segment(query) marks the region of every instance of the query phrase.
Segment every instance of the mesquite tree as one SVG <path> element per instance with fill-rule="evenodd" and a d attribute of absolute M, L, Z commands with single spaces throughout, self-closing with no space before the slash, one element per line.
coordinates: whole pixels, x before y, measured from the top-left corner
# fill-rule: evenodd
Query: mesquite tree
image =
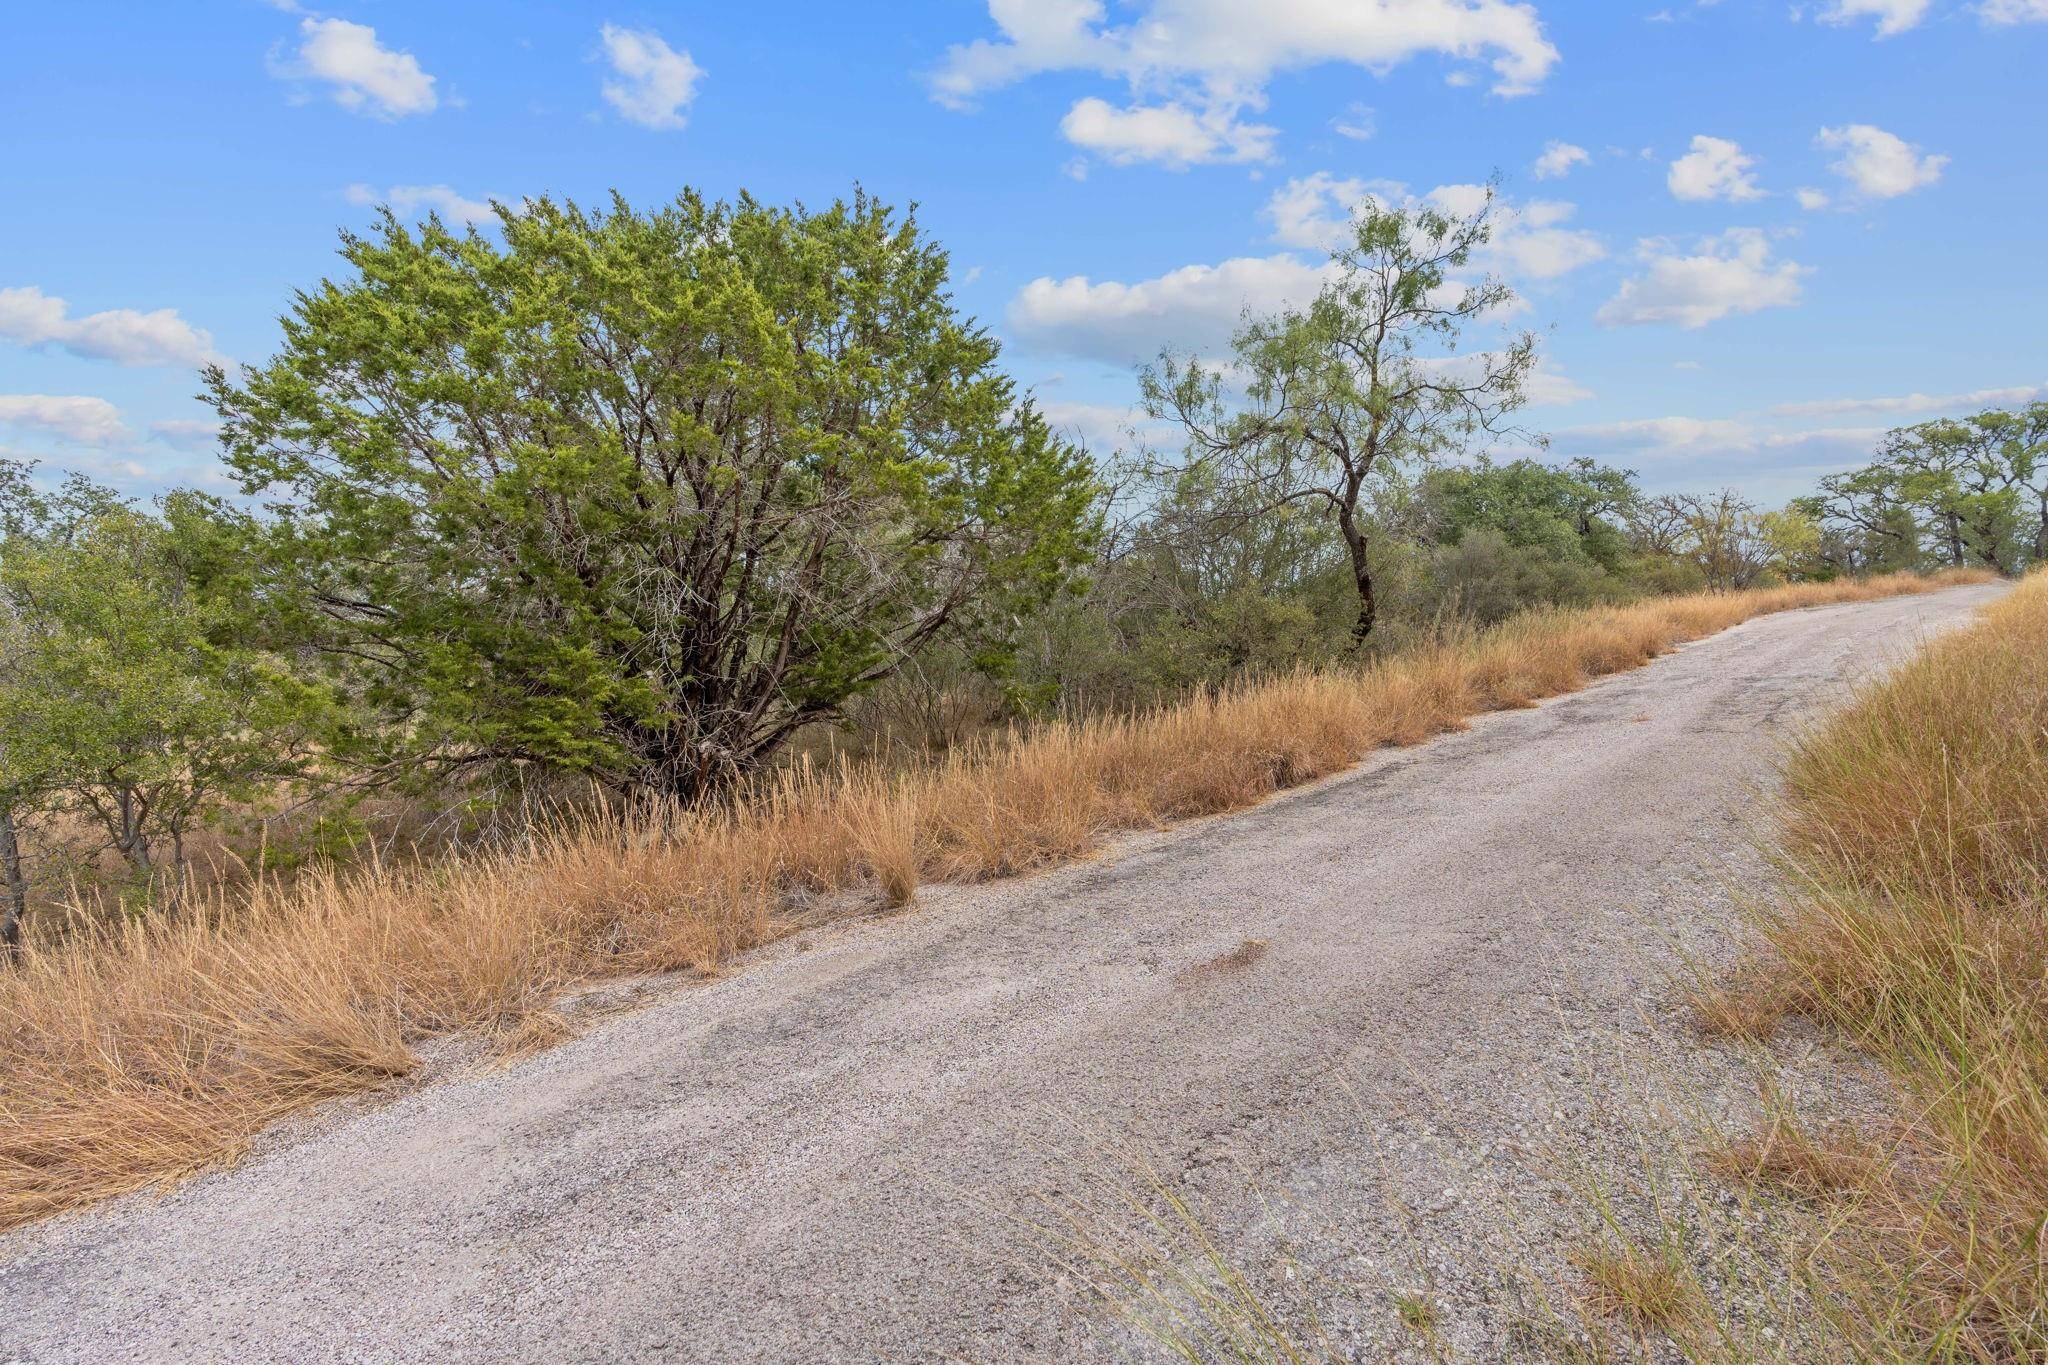
<path fill-rule="evenodd" d="M 605 212 L 542 199 L 499 211 L 491 231 L 406 226 L 387 213 L 372 235 L 343 237 L 350 275 L 296 297 L 280 354 L 262 369 L 209 377 L 229 463 L 248 492 L 268 499 L 267 534 L 284 635 L 328 660 L 379 741 L 351 757 L 387 772 L 513 761 L 585 773 L 628 791 L 694 798 L 760 761 L 805 723 L 830 717 L 933 640 L 951 635 L 996 670 L 1018 617 L 1065 587 L 1087 557 L 1097 502 L 1091 469 L 997 370 L 998 343 L 951 307 L 946 256 L 907 219 L 863 196 L 819 212 L 683 197 L 645 213 L 616 198 Z"/>
<path fill-rule="evenodd" d="M 1533 336 L 1515 336 L 1496 349 L 1454 354 L 1461 333 L 1509 307 L 1515 297 L 1507 285 L 1490 277 L 1462 283 L 1458 278 L 1490 237 L 1490 197 L 1470 216 L 1454 216 L 1429 206 L 1403 210 L 1365 202 L 1333 260 L 1333 276 L 1310 305 L 1248 320 L 1235 338 L 1231 362 L 1216 365 L 1168 354 L 1142 376 L 1148 412 L 1178 424 L 1186 439 L 1184 470 L 1200 472 L 1226 494 L 1231 515 L 1252 519 L 1293 504 L 1318 507 L 1333 519 L 1345 546 L 1358 601 L 1352 638 L 1364 642 L 1378 618 L 1371 559 L 1371 499 L 1377 483 L 1407 462 L 1426 461 L 1459 448 L 1475 436 L 1502 433 L 1504 417 L 1523 403 L 1523 386 L 1536 360 Z"/>

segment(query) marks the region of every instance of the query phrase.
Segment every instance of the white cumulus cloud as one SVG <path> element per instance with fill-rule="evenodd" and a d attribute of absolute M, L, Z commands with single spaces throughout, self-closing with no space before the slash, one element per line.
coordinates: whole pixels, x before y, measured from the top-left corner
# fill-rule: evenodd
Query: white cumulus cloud
<path fill-rule="evenodd" d="M 1486 187 L 1473 184 L 1441 185 L 1418 197 L 1398 182 L 1337 177 L 1327 171 L 1289 180 L 1269 197 L 1264 213 L 1274 224 L 1273 240 L 1284 245 L 1327 252 L 1342 243 L 1347 225 L 1367 200 L 1392 208 L 1433 207 L 1451 215 L 1470 215 L 1484 202 Z M 1564 226 L 1576 211 L 1570 203 L 1540 200 L 1520 204 L 1495 200 L 1492 238 L 1474 263 L 1514 279 L 1553 279 L 1605 257 L 1606 248 L 1594 233 Z"/>
<path fill-rule="evenodd" d="M 1530 406 L 1560 406 L 1587 400 L 1596 396 L 1593 391 L 1566 375 L 1546 356 L 1539 356 L 1536 365 L 1525 381 L 1524 392 Z"/>
<path fill-rule="evenodd" d="M 194 327 L 171 308 L 146 312 L 122 307 L 73 318 L 68 303 L 33 286 L 0 288 L 0 338 L 25 346 L 51 346 L 85 358 L 111 360 L 126 366 L 182 366 L 194 368 L 211 363 L 224 363 L 207 332 Z"/>
<path fill-rule="evenodd" d="M 1677 199 L 1689 201 L 1723 200 L 1737 202 L 1757 199 L 1765 194 L 1750 173 L 1755 161 L 1734 141 L 1706 135 L 1696 135 L 1691 140 L 1689 152 L 1671 163 L 1667 177 L 1668 188 Z"/>
<path fill-rule="evenodd" d="M 431 112 L 439 105 L 435 77 L 425 72 L 412 54 L 382 46 L 373 27 L 335 18 L 307 17 L 300 24 L 301 41 L 294 59 L 288 62 L 273 61 L 273 72 L 284 78 L 324 82 L 330 87 L 330 96 L 345 109 L 387 119 Z"/>
<path fill-rule="evenodd" d="M 1771 409 L 1773 415 L 1799 417 L 1825 417 L 1855 415 L 1960 412 L 2018 406 L 2048 395 L 2048 382 L 1937 395 L 1920 393 L 1856 399 L 1834 399 L 1782 404 Z"/>
<path fill-rule="evenodd" d="M 1337 268 L 1323 257 L 1339 242 L 1354 211 L 1367 200 L 1398 207 L 1432 206 L 1450 214 L 1470 214 L 1485 200 L 1485 185 L 1441 185 L 1418 197 L 1396 182 L 1348 179 L 1323 172 L 1291 180 L 1274 192 L 1266 208 L 1276 243 L 1301 250 L 1185 266 L 1152 278 L 1129 282 L 1076 276 L 1033 279 L 1014 296 L 1007 310 L 1008 331 L 1021 345 L 1040 353 L 1069 355 L 1123 368 L 1152 358 L 1165 348 L 1215 359 L 1223 355 L 1245 315 L 1305 306 L 1336 276 Z M 1496 200 L 1496 237 L 1473 267 L 1513 277 L 1550 279 L 1604 256 L 1605 248 L 1594 235 L 1563 226 L 1573 206 L 1541 200 L 1519 205 Z M 1587 396 L 1587 390 L 1554 369 L 1543 368 L 1531 382 L 1532 402 L 1568 402 Z M 1444 287 L 1451 296 L 1461 295 L 1464 285 L 1454 280 Z"/>
<path fill-rule="evenodd" d="M 1189 265 L 1151 279 L 1128 283 L 1075 276 L 1059 279 L 1044 276 L 1027 283 L 1012 300 L 1007 313 L 1009 329 L 1023 345 L 1040 352 L 1070 355 L 1120 367 L 1151 359 L 1166 347 L 1212 357 L 1223 353 L 1245 312 L 1264 313 L 1311 302 L 1332 273 L 1328 265 L 1308 264 L 1289 252 L 1270 256 L 1233 258 L 1214 265 Z"/>
<path fill-rule="evenodd" d="M 395 213 L 403 217 L 415 216 L 423 211 L 433 211 L 446 221 L 456 223 L 483 223 L 495 221 L 495 215 L 488 201 L 466 197 L 447 185 L 395 185 L 381 191 L 367 184 L 357 183 L 346 187 L 345 196 L 349 203 L 364 206 L 387 206 Z"/>
<path fill-rule="evenodd" d="M 1840 25 L 1867 18 L 1876 20 L 1875 36 L 1882 38 L 1896 35 L 1916 27 L 1925 17 L 1932 0 L 1830 0 L 1817 16 L 1821 22 Z"/>
<path fill-rule="evenodd" d="M 1118 166 L 1149 160 L 1177 170 L 1197 163 L 1271 160 L 1276 128 L 1239 121 L 1236 110 L 1222 105 L 1196 110 L 1178 102 L 1118 108 L 1097 97 L 1079 99 L 1062 121 L 1061 130 L 1069 142 Z"/>
<path fill-rule="evenodd" d="M 1482 255 L 1482 262 L 1493 264 L 1509 279 L 1554 279 L 1606 257 L 1608 251 L 1597 235 L 1588 231 L 1563 226 L 1576 211 L 1572 204 L 1555 201 L 1532 201 L 1520 206 L 1509 204 L 1502 207 L 1493 238 Z"/>
<path fill-rule="evenodd" d="M 1367 202 L 1399 202 L 1407 192 L 1397 182 L 1335 176 L 1332 172 L 1320 172 L 1290 179 L 1271 194 L 1263 212 L 1274 224 L 1273 240 L 1284 245 L 1328 252 L 1338 246 L 1352 217 Z"/>
<path fill-rule="evenodd" d="M 40 432 L 85 445 L 104 446 L 127 440 L 131 434 L 114 405 L 103 398 L 84 396 L 61 396 L 34 394 L 0 394 L 0 424 Z"/>
<path fill-rule="evenodd" d="M 1523 391 L 1528 407 L 1564 406 L 1594 398 L 1594 392 L 1563 372 L 1548 355 L 1538 355 L 1533 367 L 1524 379 Z M 1484 372 L 1485 365 L 1503 358 L 1498 351 L 1476 351 L 1446 356 L 1421 358 L 1417 363 L 1424 370 L 1462 380 L 1476 381 Z"/>
<path fill-rule="evenodd" d="M 1842 151 L 1843 156 L 1830 164 L 1830 169 L 1850 183 L 1864 198 L 1893 198 L 1936 183 L 1950 158 L 1940 155 L 1921 155 L 1919 148 L 1882 129 L 1869 124 L 1854 124 L 1836 128 L 1822 128 L 1814 144 L 1823 149 Z"/>
<path fill-rule="evenodd" d="M 1827 427 L 1776 431 L 1741 419 L 1666 416 L 1568 427 L 1553 432 L 1552 452 L 1559 455 L 1602 455 L 1655 466 L 1665 479 L 1687 470 L 1696 471 L 1711 483 L 1724 484 L 1734 472 L 1808 475 L 1800 483 L 1810 483 L 1810 476 L 1866 460 L 1885 430 L 1881 427 Z"/>
<path fill-rule="evenodd" d="M 1228 0 L 1136 0 L 1112 18 L 1103 0 L 987 0 L 997 35 L 950 47 L 929 79 L 933 97 L 953 107 L 967 107 L 985 93 L 1043 73 L 1083 71 L 1124 83 L 1132 101 L 1122 112 L 1192 111 L 1197 127 L 1207 121 L 1220 149 L 1239 146 L 1244 138 L 1221 134 L 1243 110 L 1264 108 L 1265 88 L 1277 74 L 1338 62 L 1380 73 L 1422 54 L 1490 63 L 1497 95 L 1522 95 L 1539 88 L 1559 59 L 1532 5 L 1514 0 L 1270 0 L 1255 6 Z M 1183 126 L 1174 137 L 1154 118 L 1151 126 L 1110 142 L 1126 160 L 1139 160 L 1141 146 L 1163 144 L 1180 165 L 1203 159 L 1252 159 L 1190 155 L 1201 143 Z M 1110 136 L 1115 106 L 1096 98 L 1077 122 L 1078 104 L 1062 126 Z M 1342 131 L 1348 136 L 1369 125 L 1353 118 Z"/>
<path fill-rule="evenodd" d="M 1640 449 L 1664 452 L 1709 449 L 1722 450 L 1751 448 L 1759 437 L 1750 425 L 1733 419 L 1704 419 L 1685 416 L 1663 417 L 1581 425 L 1556 434 L 1576 448 L 1609 450 Z"/>
<path fill-rule="evenodd" d="M 1049 426 L 1070 439 L 1080 441 L 1095 452 L 1107 452 L 1121 449 L 1140 441 L 1164 435 L 1165 427 L 1149 418 L 1140 407 L 1057 399 L 1038 399 L 1037 407 Z"/>
<path fill-rule="evenodd" d="M 678 130 L 686 125 L 685 111 L 693 100 L 703 72 L 686 51 L 677 51 L 653 30 L 631 30 L 606 23 L 601 30 L 601 41 L 613 76 L 602 85 L 603 98 L 628 122 L 656 130 Z"/>
<path fill-rule="evenodd" d="M 1732 315 L 1797 304 L 1803 296 L 1802 278 L 1811 268 L 1775 257 L 1766 234 L 1755 228 L 1736 228 L 1699 242 L 1689 251 L 1660 240 L 1645 241 L 1637 251 L 1646 268 L 1643 273 L 1624 282 L 1618 293 L 1597 311 L 1596 320 L 1606 326 L 1667 323 L 1691 330 Z"/>
<path fill-rule="evenodd" d="M 1534 163 L 1533 172 L 1536 179 L 1560 178 L 1568 174 L 1575 166 L 1588 163 L 1590 159 L 1588 152 L 1582 147 L 1558 140 L 1552 140 L 1546 143 L 1544 150 Z"/>
<path fill-rule="evenodd" d="M 2025 23 L 2048 23 L 2048 0 L 1985 0 L 1977 9 L 1982 21 L 1990 25 L 2013 25 Z"/>

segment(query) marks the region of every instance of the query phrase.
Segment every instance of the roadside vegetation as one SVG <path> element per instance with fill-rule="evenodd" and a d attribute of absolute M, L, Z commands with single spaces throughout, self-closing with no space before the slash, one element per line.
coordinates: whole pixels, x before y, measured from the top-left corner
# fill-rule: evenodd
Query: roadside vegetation
<path fill-rule="evenodd" d="M 1814 1248 L 1815 1271 L 1842 1336 L 1864 1359 L 2008 1361 L 2048 1357 L 2048 785 L 2048 575 L 2034 574 L 1966 631 L 1937 641 L 1796 745 L 1786 776 L 1787 897 L 1760 920 L 1766 951 L 1729 985 L 1765 1031 L 1784 1012 L 1807 1016 L 1877 1059 L 1898 1084 L 1897 1121 L 1876 1132 L 1846 1131 L 1823 1114 L 1779 1113 L 1733 1149 L 1732 1173 L 1814 1203 L 1827 1229 Z"/>
<path fill-rule="evenodd" d="M 1769 511 L 1733 493 L 1650 495 L 1629 469 L 1542 459 L 1541 437 L 1514 426 L 1536 358 L 1531 339 L 1492 331 L 1511 298 L 1470 266 L 1489 220 L 1364 207 L 1326 293 L 1303 310 L 1247 320 L 1230 361 L 1166 354 L 1141 377 L 1148 419 L 1119 452 L 1090 452 L 1054 428 L 1000 370 L 997 342 L 951 305 L 946 257 L 913 220 L 863 197 L 818 211 L 684 198 L 658 211 L 528 202 L 486 232 L 398 222 L 343 240 L 344 272 L 294 297 L 271 362 L 207 380 L 236 497 L 181 490 L 144 507 L 80 477 L 0 463 L 0 1224 L 177 1176 L 231 1154 L 276 1116 L 410 1071 L 421 1040 L 467 1032 L 515 1049 L 560 1032 L 549 1005 L 578 982 L 683 968 L 707 972 L 800 923 L 908 903 L 921 883 L 1000 877 L 1082 855 L 1115 833 L 1239 807 L 1493 708 L 1530 704 L 1761 612 L 1889 595 L 2022 567 L 2048 552 L 2048 405 L 1895 432 L 1875 465 Z"/>
<path fill-rule="evenodd" d="M 1654 598 L 1631 606 L 1534 611 L 1487 629 L 1460 629 L 1361 668 L 1305 671 L 1198 694 L 1171 706 L 989 735 L 920 765 L 798 766 L 765 776 L 717 806 L 587 810 L 504 845 L 412 863 L 339 865 L 191 897 L 181 911 L 84 925 L 0 975 L 0 1226 L 190 1172 L 236 1152 L 266 1123 L 306 1105 L 410 1072 L 418 1042 L 463 1032 L 519 1049 L 566 987 L 610 977 L 685 969 L 715 973 L 736 954 L 824 916 L 871 913 L 908 903 L 921 883 L 1006 877 L 1083 856 L 1117 833 L 1244 807 L 1281 789 L 1341 771 L 1381 745 L 1417 743 L 1485 710 L 1529 705 L 1761 613 L 1919 592 L 1958 579 L 1899 576 Z"/>

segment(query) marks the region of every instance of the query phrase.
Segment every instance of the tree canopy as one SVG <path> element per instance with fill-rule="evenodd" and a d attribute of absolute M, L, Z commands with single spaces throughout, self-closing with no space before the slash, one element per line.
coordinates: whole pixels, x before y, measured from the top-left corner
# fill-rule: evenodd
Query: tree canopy
<path fill-rule="evenodd" d="M 1612 469 L 1582 457 L 1558 466 L 1524 458 L 1500 464 L 1483 459 L 1472 465 L 1433 468 L 1422 480 L 1421 500 L 1429 518 L 1428 534 L 1437 541 L 1455 545 L 1469 532 L 1481 529 L 1496 531 L 1509 545 L 1543 552 L 1561 561 L 1596 564 L 1608 570 L 1619 568 L 1627 549 L 1624 520 L 1638 498 L 1632 471 Z"/>
<path fill-rule="evenodd" d="M 23 465 L 0 462 L 0 864 L 18 920 L 22 879 L 20 835 L 36 817 L 62 810 L 84 818 L 145 886 L 161 880 L 173 889 L 183 868 L 186 834 L 227 802 L 259 802 L 269 788 L 302 772 L 328 715 L 326 692 L 256 645 L 250 603 L 242 584 L 218 574 L 213 558 L 225 525 L 207 498 L 174 493 L 155 514 L 135 507 L 104 488 L 76 476 L 55 492 L 38 491 Z M 9 919 L 0 915 L 0 940 L 7 937 Z"/>
<path fill-rule="evenodd" d="M 2048 400 L 2037 400 L 2020 410 L 1993 409 L 1962 417 L 1943 418 L 1896 429 L 1883 436 L 1869 465 L 1822 478 L 1819 493 L 1805 505 L 1836 533 L 1837 545 L 1830 553 L 1850 569 L 1911 567 L 1927 549 L 1950 566 L 1977 564 L 2008 574 L 2028 563 L 2048 561 Z"/>
<path fill-rule="evenodd" d="M 1361 206 L 1344 245 L 1333 255 L 1334 275 L 1309 306 L 1249 319 L 1239 333 L 1228 366 L 1168 354 L 1141 380 L 1149 413 L 1175 421 L 1186 438 L 1185 467 L 1204 467 L 1236 516 L 1260 517 L 1292 504 L 1316 507 L 1333 520 L 1347 549 L 1356 599 L 1352 638 L 1363 642 L 1379 617 L 1370 544 L 1374 487 L 1407 462 L 1425 461 L 1460 449 L 1474 437 L 1498 433 L 1503 418 L 1523 403 L 1523 385 L 1536 360 L 1533 336 L 1517 336 L 1496 349 L 1454 354 L 1464 331 L 1509 307 L 1515 295 L 1497 278 L 1461 279 L 1491 234 L 1491 194 L 1470 216 L 1453 216 L 1433 207 L 1391 208 L 1369 200 Z"/>
<path fill-rule="evenodd" d="M 497 235 L 384 219 L 372 234 L 343 238 L 349 274 L 296 297 L 281 353 L 262 369 L 209 376 L 229 467 L 267 505 L 266 554 L 281 583 L 279 628 L 318 651 L 391 743 L 376 760 L 410 769 L 524 760 L 582 772 L 631 790 L 693 797 L 756 764 L 804 724 L 831 716 L 937 638 L 962 641 L 986 669 L 1001 671 L 1017 617 L 1070 585 L 1089 554 L 1098 497 L 1091 466 L 997 370 L 998 342 L 953 309 L 946 258 L 914 223 L 864 195 L 817 212 L 684 196 L 648 213 L 617 199 L 601 212 L 544 199 L 498 210 Z"/>

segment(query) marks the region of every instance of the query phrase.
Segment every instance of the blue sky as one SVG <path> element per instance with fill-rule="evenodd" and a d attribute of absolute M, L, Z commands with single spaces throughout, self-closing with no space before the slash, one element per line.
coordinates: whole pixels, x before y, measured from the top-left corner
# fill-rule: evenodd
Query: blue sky
<path fill-rule="evenodd" d="M 1006 338 L 1006 362 L 1057 419 L 1102 447 L 1126 420 L 1134 364 L 1163 345 L 1214 351 L 1243 307 L 1270 308 L 1314 289 L 1326 236 L 1360 195 L 1460 204 L 1497 173 L 1506 211 L 1491 262 L 1526 299 L 1511 325 L 1539 330 L 1546 361 L 1525 425 L 1551 434 L 1553 454 L 1597 454 L 1666 489 L 1734 484 L 1776 501 L 1861 458 L 1885 426 L 2048 393 L 2042 223 L 2048 216 L 2048 0 L 1532 0 L 940 0 L 760 6 L 233 0 L 35 5 L 9 0 L 0 11 L 0 150 L 9 194 L 0 221 L 0 453 L 89 469 L 136 492 L 215 478 L 194 370 L 209 357 L 262 361 L 292 292 L 334 270 L 335 230 L 368 222 L 373 203 L 463 215 L 495 195 L 664 200 L 683 187 L 821 204 L 860 185 L 919 214 L 952 253 L 960 304 Z"/>

